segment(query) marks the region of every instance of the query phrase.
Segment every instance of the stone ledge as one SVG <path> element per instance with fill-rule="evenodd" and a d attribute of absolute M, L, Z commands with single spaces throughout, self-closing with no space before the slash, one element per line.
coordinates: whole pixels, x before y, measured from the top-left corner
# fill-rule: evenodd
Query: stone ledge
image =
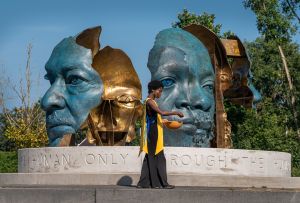
<path fill-rule="evenodd" d="M 140 175 L 135 173 L 123 174 L 95 174 L 91 173 L 79 174 L 57 174 L 45 173 L 47 174 L 37 173 L 33 174 L 27 173 L 2 173 L 0 176 L 0 187 L 27 186 L 49 186 L 53 185 L 68 186 L 82 186 L 113 185 L 136 185 Z M 187 175 L 168 174 L 168 182 L 177 186 L 187 186 L 208 187 L 225 188 L 223 187 L 234 188 L 261 188 L 294 189 L 300 189 L 300 177 L 257 177 L 235 176 L 212 176 L 206 175 L 206 176 L 186 174 Z"/>
<path fill-rule="evenodd" d="M 66 186 L 54 186 L 50 187 L 29 187 L 18 188 L 14 187 L 8 188 L 0 188 L 0 203 L 7 203 L 17 202 L 28 203 L 36 202 L 51 203 L 63 203 L 67 202 L 78 203 L 104 203 L 108 202 L 137 203 L 141 202 L 146 203 L 162 202 L 165 203 L 180 203 L 184 202 L 195 203 L 203 202 L 226 203 L 296 203 L 300 202 L 300 191 L 291 190 L 269 189 L 264 188 L 258 189 L 249 188 L 245 189 L 237 188 L 212 188 L 190 187 L 177 187 L 173 190 L 155 189 L 137 189 L 133 187 L 109 186 L 93 186 L 95 187 L 81 186 L 74 187 Z"/>

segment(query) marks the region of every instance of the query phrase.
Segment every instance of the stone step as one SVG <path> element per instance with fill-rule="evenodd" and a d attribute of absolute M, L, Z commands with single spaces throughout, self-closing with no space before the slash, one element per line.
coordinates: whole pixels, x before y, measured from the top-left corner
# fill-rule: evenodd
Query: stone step
<path fill-rule="evenodd" d="M 0 173 L 0 187 L 5 187 L 20 186 L 24 185 L 29 186 L 49 186 L 53 185 L 68 186 L 80 185 L 84 186 L 87 185 L 91 186 L 104 185 L 136 185 L 139 179 L 140 174 L 96 174 L 92 173 L 78 174 L 77 173 L 73 174 L 68 173 L 66 174 L 54 174 L 48 173 L 44 174 L 40 173 Z M 232 188 L 257 188 L 290 189 L 300 189 L 300 177 L 258 177 L 236 176 L 215 176 L 187 174 L 183 175 L 173 174 L 168 174 L 168 183 L 178 186 L 189 186 L 223 188 L 223 187 Z"/>
<path fill-rule="evenodd" d="M 112 202 L 133 203 L 200 203 L 204 202 L 223 203 L 300 203 L 300 190 L 269 189 L 265 188 L 256 189 L 252 188 L 213 188 L 191 187 L 177 187 L 174 189 L 136 189 L 135 187 L 115 186 L 57 186 L 53 185 L 50 187 L 24 187 L 12 187 L 0 188 L 0 202 L 3 203 L 54 203 L 101 203 Z"/>

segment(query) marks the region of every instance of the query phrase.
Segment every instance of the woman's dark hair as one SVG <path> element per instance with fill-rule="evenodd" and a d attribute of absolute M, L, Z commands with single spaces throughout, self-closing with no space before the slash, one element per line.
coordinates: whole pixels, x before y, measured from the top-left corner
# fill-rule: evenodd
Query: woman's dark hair
<path fill-rule="evenodd" d="M 152 90 L 156 90 L 160 88 L 163 88 L 163 84 L 159 81 L 158 80 L 154 80 L 148 83 L 148 91 L 149 95 L 152 91 Z"/>

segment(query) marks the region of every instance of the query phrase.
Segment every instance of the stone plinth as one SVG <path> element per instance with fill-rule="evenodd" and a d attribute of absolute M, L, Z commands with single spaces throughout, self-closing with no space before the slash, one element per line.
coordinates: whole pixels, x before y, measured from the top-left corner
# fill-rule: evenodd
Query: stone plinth
<path fill-rule="evenodd" d="M 172 190 L 154 189 L 137 189 L 133 187 L 109 186 L 101 186 L 93 187 L 89 186 L 81 187 L 60 187 L 62 186 L 48 187 L 38 187 L 40 188 L 28 187 L 16 187 L 0 188 L 0 203 L 31 203 L 35 202 L 50 203 L 83 203 L 142 203 L 180 203 L 184 202 L 191 203 L 268 203 L 300 203 L 300 190 L 265 189 L 255 189 L 251 188 L 243 189 L 222 188 L 178 187 Z"/>
<path fill-rule="evenodd" d="M 291 155 L 287 153 L 279 152 L 252 150 L 222 149 L 206 148 L 165 147 L 165 153 L 167 161 L 167 168 L 168 174 L 224 175 L 230 175 L 264 177 L 291 177 Z M 126 147 L 68 147 L 46 148 L 25 149 L 19 150 L 19 173 L 99 173 L 108 174 L 118 173 L 122 174 L 131 173 L 140 173 L 142 164 L 143 156 L 138 157 L 139 147 Z"/>

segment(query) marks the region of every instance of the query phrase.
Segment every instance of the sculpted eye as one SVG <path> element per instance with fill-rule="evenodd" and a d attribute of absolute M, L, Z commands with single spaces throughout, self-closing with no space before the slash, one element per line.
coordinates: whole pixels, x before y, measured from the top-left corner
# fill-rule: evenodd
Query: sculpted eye
<path fill-rule="evenodd" d="M 114 100 L 114 104 L 118 105 L 116 106 L 121 106 L 129 108 L 132 108 L 136 106 L 137 104 L 138 98 L 137 100 L 134 96 L 128 95 L 123 95 L 118 97 Z"/>
<path fill-rule="evenodd" d="M 208 91 L 208 92 L 213 93 L 214 88 L 213 84 L 207 84 L 203 85 L 203 88 Z"/>
<path fill-rule="evenodd" d="M 175 80 L 171 78 L 167 78 L 162 80 L 161 81 L 163 85 L 165 89 L 166 88 L 170 87 L 175 84 Z"/>
<path fill-rule="evenodd" d="M 79 76 L 73 75 L 69 76 L 66 80 L 66 84 L 72 85 L 76 86 L 74 85 L 80 85 L 81 83 L 86 81 L 86 80 Z"/>

